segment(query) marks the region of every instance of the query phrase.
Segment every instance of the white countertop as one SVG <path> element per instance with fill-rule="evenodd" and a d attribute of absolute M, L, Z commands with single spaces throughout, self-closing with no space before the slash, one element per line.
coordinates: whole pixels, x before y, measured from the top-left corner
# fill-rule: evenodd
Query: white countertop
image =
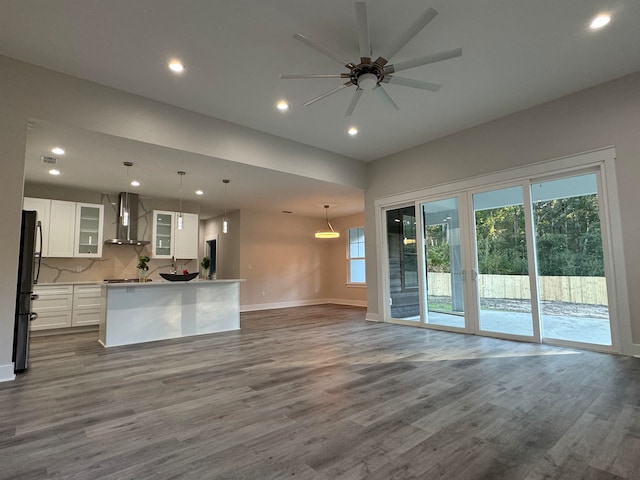
<path fill-rule="evenodd" d="M 178 281 L 174 282 L 162 280 L 155 280 L 148 282 L 141 283 L 137 282 L 123 283 L 107 283 L 99 282 L 110 288 L 137 287 L 171 286 L 189 285 L 210 284 L 215 284 L 239 282 L 245 281 L 245 279 L 222 279 L 210 280 L 194 279 L 190 281 Z"/>

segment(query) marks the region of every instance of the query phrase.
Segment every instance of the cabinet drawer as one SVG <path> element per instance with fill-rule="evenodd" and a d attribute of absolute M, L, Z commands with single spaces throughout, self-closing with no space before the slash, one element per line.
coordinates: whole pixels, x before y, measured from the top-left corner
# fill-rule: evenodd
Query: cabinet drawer
<path fill-rule="evenodd" d="M 39 314 L 50 312 L 55 312 L 66 311 L 71 312 L 73 301 L 73 295 L 68 294 L 66 295 L 40 295 L 38 299 L 33 301 L 32 307 L 33 311 Z"/>
<path fill-rule="evenodd" d="M 73 309 L 86 309 L 99 310 L 101 307 L 103 302 L 102 297 L 102 286 L 76 286 L 74 289 L 74 294 Z"/>
<path fill-rule="evenodd" d="M 72 311 L 62 311 L 60 312 L 52 312 L 38 313 L 38 318 L 30 323 L 30 330 L 34 331 L 39 330 L 43 330 L 57 328 L 71 327 Z"/>
<path fill-rule="evenodd" d="M 74 310 L 71 323 L 72 326 L 97 325 L 99 324 L 102 316 L 102 311 L 99 309 L 94 309 L 92 310 Z"/>
<path fill-rule="evenodd" d="M 73 285 L 47 285 L 43 286 L 37 285 L 34 288 L 34 293 L 38 294 L 41 297 L 53 295 L 64 295 L 73 293 Z"/>

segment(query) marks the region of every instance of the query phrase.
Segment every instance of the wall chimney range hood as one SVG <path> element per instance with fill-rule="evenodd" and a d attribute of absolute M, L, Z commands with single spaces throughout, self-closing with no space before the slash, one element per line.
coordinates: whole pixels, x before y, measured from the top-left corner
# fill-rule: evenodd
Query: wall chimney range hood
<path fill-rule="evenodd" d="M 138 195 L 133 193 L 121 192 L 119 195 L 118 213 L 116 231 L 116 238 L 105 240 L 104 244 L 113 245 L 146 245 L 151 242 L 138 239 Z"/>

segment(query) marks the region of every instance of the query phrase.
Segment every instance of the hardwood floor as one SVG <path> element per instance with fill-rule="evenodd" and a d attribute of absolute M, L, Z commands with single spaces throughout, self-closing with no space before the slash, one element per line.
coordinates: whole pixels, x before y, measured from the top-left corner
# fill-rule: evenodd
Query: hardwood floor
<path fill-rule="evenodd" d="M 96 332 L 32 339 L 30 370 L 13 382 L 0 384 L 0 479 L 284 479 L 636 479 L 640 478 L 640 359 L 399 326 L 364 322 L 364 309 L 338 306 L 313 306 L 242 314 L 242 331 L 108 349 L 98 346 Z"/>

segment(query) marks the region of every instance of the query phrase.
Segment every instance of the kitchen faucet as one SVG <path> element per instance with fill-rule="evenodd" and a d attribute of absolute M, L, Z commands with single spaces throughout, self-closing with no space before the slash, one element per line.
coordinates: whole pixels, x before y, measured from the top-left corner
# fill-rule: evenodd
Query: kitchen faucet
<path fill-rule="evenodd" d="M 172 261 L 170 271 L 171 274 L 176 274 L 177 272 L 176 267 L 175 258 L 176 257 L 172 256 Z"/>

